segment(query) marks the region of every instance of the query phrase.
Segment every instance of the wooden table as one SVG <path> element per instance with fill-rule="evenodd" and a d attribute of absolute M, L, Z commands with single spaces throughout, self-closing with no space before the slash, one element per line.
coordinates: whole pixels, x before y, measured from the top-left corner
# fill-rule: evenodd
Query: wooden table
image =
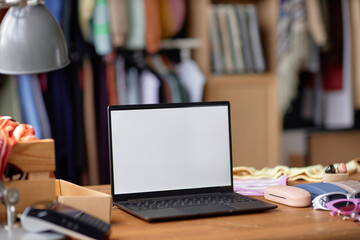
<path fill-rule="evenodd" d="M 311 207 L 301 208 L 295 208 L 277 204 L 278 208 L 266 212 L 224 216 L 183 220 L 155 223 L 148 223 L 133 216 L 113 206 L 111 224 L 112 226 L 110 239 L 217 239 L 322 239 L 360 239 L 360 224 L 351 220 L 343 220 L 340 216 L 331 217 L 328 211 L 315 210 Z M 110 185 L 103 185 L 101 186 L 91 186 L 90 188 L 104 192 L 110 193 Z M 351 178 L 360 180 L 360 175 L 357 174 Z M 264 200 L 264 197 L 255 197 L 259 199 Z"/>

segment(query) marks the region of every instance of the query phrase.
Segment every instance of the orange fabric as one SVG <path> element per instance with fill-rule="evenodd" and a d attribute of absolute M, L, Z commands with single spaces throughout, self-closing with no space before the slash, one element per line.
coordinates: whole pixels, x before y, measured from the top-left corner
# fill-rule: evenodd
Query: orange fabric
<path fill-rule="evenodd" d="M 145 32 L 146 50 L 147 52 L 152 54 L 158 52 L 160 49 L 161 31 L 161 27 L 159 13 L 159 1 L 157 0 L 145 0 L 145 5 L 146 27 Z"/>
<path fill-rule="evenodd" d="M 115 70 L 114 57 L 115 53 L 113 53 L 106 57 L 106 82 L 108 94 L 108 99 L 109 105 L 116 105 L 118 104 L 118 100 L 116 82 L 116 74 Z"/>
<path fill-rule="evenodd" d="M 169 38 L 173 37 L 176 32 L 176 28 L 171 14 L 171 6 L 169 0 L 159 0 L 159 9 L 161 24 L 161 34 L 162 38 Z"/>

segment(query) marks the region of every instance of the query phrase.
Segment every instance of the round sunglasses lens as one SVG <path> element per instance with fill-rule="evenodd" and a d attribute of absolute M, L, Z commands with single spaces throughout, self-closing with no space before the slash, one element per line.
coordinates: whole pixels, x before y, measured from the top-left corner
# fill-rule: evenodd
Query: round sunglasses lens
<path fill-rule="evenodd" d="M 349 201 L 340 201 L 342 202 L 335 203 L 334 206 L 335 207 L 341 211 L 348 212 L 352 211 L 354 210 L 356 206 L 353 202 Z"/>

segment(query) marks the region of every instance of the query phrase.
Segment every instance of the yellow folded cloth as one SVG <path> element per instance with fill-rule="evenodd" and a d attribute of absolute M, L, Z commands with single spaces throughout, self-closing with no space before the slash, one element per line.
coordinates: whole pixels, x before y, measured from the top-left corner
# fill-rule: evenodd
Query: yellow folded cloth
<path fill-rule="evenodd" d="M 257 179 L 268 178 L 273 179 L 278 178 L 283 175 L 289 176 L 289 181 L 301 180 L 305 180 L 309 182 L 322 182 L 322 177 L 326 167 L 322 165 L 318 164 L 317 165 L 313 165 L 305 167 L 289 167 L 282 165 L 277 166 L 273 168 L 266 167 L 260 170 L 258 170 L 252 167 L 246 167 L 242 166 L 233 168 L 233 175 L 234 179 Z M 359 163 L 354 159 L 346 163 L 347 168 L 347 172 L 350 174 L 357 172 L 357 170 Z M 336 169 L 338 164 L 334 164 L 334 166 Z"/>

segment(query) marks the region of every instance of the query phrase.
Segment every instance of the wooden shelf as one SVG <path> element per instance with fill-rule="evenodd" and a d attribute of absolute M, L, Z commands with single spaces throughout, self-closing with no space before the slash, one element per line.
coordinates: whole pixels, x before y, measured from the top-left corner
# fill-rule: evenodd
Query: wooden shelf
<path fill-rule="evenodd" d="M 251 3 L 255 5 L 258 11 L 260 36 L 263 47 L 267 68 L 269 72 L 276 73 L 276 45 L 277 43 L 276 38 L 279 0 L 212 0 L 198 0 L 194 1 L 189 1 L 190 5 L 189 12 L 189 26 L 188 33 L 190 37 L 199 39 L 201 47 L 193 51 L 193 57 L 199 65 L 201 70 L 206 74 L 211 73 L 211 45 L 209 37 L 210 33 L 209 17 L 211 4 L 227 3 L 234 4 L 244 4 Z"/>
<path fill-rule="evenodd" d="M 276 64 L 276 42 L 277 24 L 279 0 L 198 0 L 194 1 L 189 1 L 190 5 L 189 12 L 189 36 L 200 40 L 200 47 L 193 51 L 193 58 L 198 64 L 200 68 L 206 76 L 206 81 L 204 93 L 204 101 L 208 101 L 225 100 L 230 101 L 231 107 L 232 136 L 233 150 L 233 166 L 250 166 L 258 168 L 267 167 L 273 167 L 279 164 L 281 118 L 277 106 L 277 87 Z M 211 70 L 211 52 L 210 29 L 211 27 L 209 22 L 210 10 L 212 4 L 244 4 L 251 3 L 255 5 L 257 9 L 260 34 L 267 68 L 267 72 L 259 74 L 213 74 Z"/>
<path fill-rule="evenodd" d="M 259 76 L 255 74 L 237 75 L 212 75 L 208 77 L 204 92 L 204 101 L 221 101 L 225 100 L 230 102 L 231 108 L 232 137 L 233 153 L 233 166 L 250 166 L 258 168 L 262 168 L 266 166 L 275 166 L 279 164 L 279 132 L 280 126 L 279 115 L 277 114 L 276 89 L 276 75 L 270 73 Z"/>
<path fill-rule="evenodd" d="M 224 84 L 271 84 L 275 83 L 276 79 L 276 75 L 273 73 L 263 73 L 259 74 L 213 74 L 208 76 L 207 79 L 209 81 L 224 81 Z"/>

